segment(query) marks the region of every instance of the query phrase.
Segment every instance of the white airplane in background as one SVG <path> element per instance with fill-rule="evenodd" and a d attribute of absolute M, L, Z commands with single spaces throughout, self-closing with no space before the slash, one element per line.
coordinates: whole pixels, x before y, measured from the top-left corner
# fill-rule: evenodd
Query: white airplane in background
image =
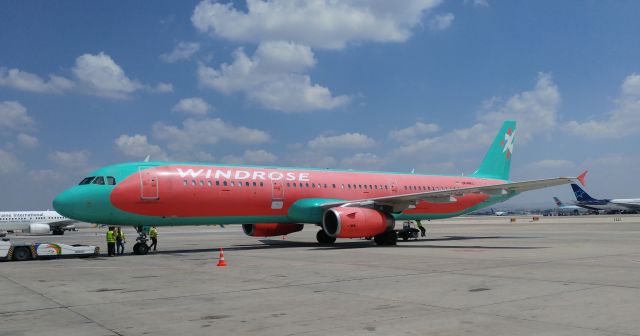
<path fill-rule="evenodd" d="M 505 216 L 509 213 L 506 211 L 496 211 L 492 208 L 491 207 L 492 214 L 496 215 L 497 216 Z"/>
<path fill-rule="evenodd" d="M 63 235 L 65 230 L 73 230 L 79 228 L 86 228 L 95 227 L 95 225 L 78 221 L 64 217 L 55 211 L 12 211 L 8 212 L 0 212 L 0 236 L 4 236 L 8 232 L 23 232 L 35 234 L 47 234 L 51 232 L 55 235 Z"/>
<path fill-rule="evenodd" d="M 559 198 L 555 197 L 553 197 L 554 200 L 557 206 L 557 210 L 559 214 L 568 215 L 573 215 L 586 214 L 593 210 L 591 210 L 575 205 L 568 205 L 563 203 Z"/>

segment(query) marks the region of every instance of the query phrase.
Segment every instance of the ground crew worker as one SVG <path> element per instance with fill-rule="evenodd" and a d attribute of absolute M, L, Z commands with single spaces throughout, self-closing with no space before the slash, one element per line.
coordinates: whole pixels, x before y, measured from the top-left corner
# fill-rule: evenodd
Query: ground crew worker
<path fill-rule="evenodd" d="M 108 252 L 108 256 L 115 256 L 115 248 L 116 240 L 114 231 L 114 227 L 109 227 L 107 232 L 106 237 Z"/>
<path fill-rule="evenodd" d="M 422 225 L 420 220 L 416 220 L 417 227 L 420 229 L 421 233 L 421 237 L 425 237 L 426 235 L 426 230 Z"/>
<path fill-rule="evenodd" d="M 126 242 L 124 233 L 121 228 L 122 227 L 118 227 L 117 226 L 115 235 L 116 239 L 116 252 L 119 256 L 124 254 L 125 244 Z"/>
<path fill-rule="evenodd" d="M 157 234 L 157 229 L 154 225 L 150 230 L 150 236 L 152 243 L 149 248 L 150 250 L 152 246 L 153 247 L 153 251 L 156 251 L 157 243 L 157 238 L 158 232 Z"/>

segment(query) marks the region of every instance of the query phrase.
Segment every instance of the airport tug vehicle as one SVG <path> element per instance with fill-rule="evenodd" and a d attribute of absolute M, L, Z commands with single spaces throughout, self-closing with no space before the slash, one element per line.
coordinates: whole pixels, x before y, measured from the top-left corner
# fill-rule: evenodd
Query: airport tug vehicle
<path fill-rule="evenodd" d="M 6 239 L 0 240 L 0 260 L 6 260 L 23 261 L 33 259 L 41 259 L 65 257 L 95 257 L 99 255 L 99 247 L 90 245 L 86 245 L 76 244 L 72 245 L 57 243 L 16 243 Z"/>

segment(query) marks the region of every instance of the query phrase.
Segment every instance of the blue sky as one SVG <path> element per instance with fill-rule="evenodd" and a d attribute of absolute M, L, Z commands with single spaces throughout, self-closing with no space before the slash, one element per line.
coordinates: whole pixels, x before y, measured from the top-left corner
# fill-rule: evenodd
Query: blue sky
<path fill-rule="evenodd" d="M 588 189 L 595 196 L 640 197 L 636 168 L 640 163 L 637 149 L 640 138 L 640 44 L 636 43 L 640 28 L 638 1 L 577 1 L 409 0 L 400 2 L 378 1 L 253 1 L 248 2 L 176 1 L 133 2 L 37 1 L 3 2 L 0 6 L 0 177 L 4 192 L 0 194 L 0 210 L 48 208 L 54 195 L 97 167 L 118 162 L 142 160 L 149 153 L 153 159 L 407 171 L 426 173 L 471 173 L 476 167 L 503 119 L 514 118 L 519 122 L 512 174 L 514 180 L 573 175 L 589 168 Z M 551 196 L 572 199 L 569 186 L 529 193 L 513 199 L 512 204 L 551 204 Z"/>

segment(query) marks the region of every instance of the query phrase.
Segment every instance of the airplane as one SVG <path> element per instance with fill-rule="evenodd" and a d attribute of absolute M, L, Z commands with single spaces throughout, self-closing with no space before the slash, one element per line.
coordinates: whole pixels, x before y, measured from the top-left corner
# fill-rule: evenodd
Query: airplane
<path fill-rule="evenodd" d="M 564 177 L 518 182 L 508 180 L 515 136 L 516 121 L 505 121 L 497 134 L 478 169 L 471 175 L 435 175 L 330 169 L 298 168 L 176 162 L 134 162 L 110 165 L 96 170 L 81 180 L 79 184 L 60 193 L 53 201 L 54 208 L 65 216 L 78 220 L 109 225 L 136 226 L 139 236 L 133 250 L 137 254 L 146 254 L 148 249 L 144 226 L 208 225 L 215 224 L 241 224 L 246 235 L 257 237 L 281 236 L 300 231 L 306 225 L 320 226 L 315 238 L 321 244 L 332 244 L 339 238 L 354 238 L 373 237 L 376 245 L 396 245 L 397 236 L 394 230 L 396 220 L 422 220 L 446 218 L 462 215 L 507 200 L 524 191 L 577 182 L 583 183 L 586 172 L 577 177 Z"/>
<path fill-rule="evenodd" d="M 559 214 L 567 215 L 569 214 L 576 215 L 589 213 L 590 211 L 591 210 L 575 205 L 568 205 L 563 203 L 559 198 L 555 197 L 553 197 L 554 200 L 557 206 L 558 215 Z"/>
<path fill-rule="evenodd" d="M 491 212 L 496 216 L 505 216 L 509 213 L 506 211 L 496 211 L 492 208 L 491 207 Z"/>
<path fill-rule="evenodd" d="M 95 227 L 95 225 L 84 223 L 65 217 L 54 211 L 20 211 L 0 212 L 0 235 L 5 236 L 7 232 L 13 232 L 20 231 L 35 234 L 47 234 L 50 232 L 55 235 L 63 235 L 66 230 L 74 230 L 83 227 Z"/>
<path fill-rule="evenodd" d="M 595 199 L 588 194 L 576 184 L 572 182 L 571 186 L 574 192 L 577 201 L 575 204 L 586 209 L 601 210 L 608 212 L 635 212 L 640 211 L 640 199 Z"/>

